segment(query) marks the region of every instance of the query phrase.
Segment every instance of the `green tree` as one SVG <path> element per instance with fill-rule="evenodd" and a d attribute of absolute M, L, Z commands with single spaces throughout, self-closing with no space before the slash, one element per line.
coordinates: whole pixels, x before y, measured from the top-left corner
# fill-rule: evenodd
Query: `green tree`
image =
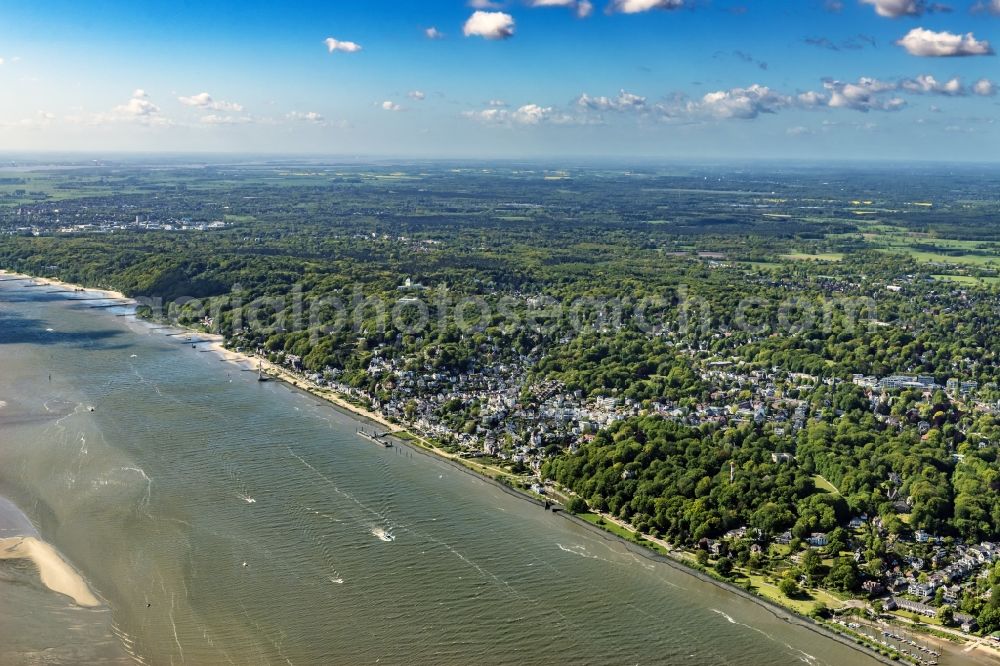
<path fill-rule="evenodd" d="M 842 557 L 836 559 L 830 569 L 830 571 L 826 578 L 826 584 L 832 588 L 847 592 L 848 591 L 854 591 L 859 588 L 860 582 L 856 563 L 852 557 Z"/>

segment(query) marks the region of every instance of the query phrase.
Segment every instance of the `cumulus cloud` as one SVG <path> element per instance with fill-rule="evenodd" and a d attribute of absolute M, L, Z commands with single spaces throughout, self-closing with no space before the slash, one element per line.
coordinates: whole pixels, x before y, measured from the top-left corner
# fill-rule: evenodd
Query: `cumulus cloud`
<path fill-rule="evenodd" d="M 511 38 L 514 34 L 515 28 L 515 21 L 511 15 L 501 12 L 476 11 L 466 22 L 463 28 L 463 32 L 466 37 L 476 36 L 491 40 L 502 40 Z"/>
<path fill-rule="evenodd" d="M 200 118 L 200 122 L 207 125 L 234 125 L 247 124 L 253 122 L 253 118 L 246 116 L 225 115 L 215 114 L 208 114 Z"/>
<path fill-rule="evenodd" d="M 646 98 L 621 89 L 618 96 L 613 98 L 605 96 L 592 97 L 585 93 L 576 99 L 576 105 L 584 109 L 596 111 L 634 111 L 644 109 L 647 101 Z"/>
<path fill-rule="evenodd" d="M 862 77 L 855 83 L 843 82 L 832 80 L 824 81 L 824 86 L 828 92 L 827 105 L 832 108 L 844 108 L 862 112 L 877 111 L 898 111 L 906 106 L 906 101 L 898 96 L 886 96 L 886 94 L 898 90 L 898 84 L 869 77 Z"/>
<path fill-rule="evenodd" d="M 568 124 L 573 122 L 573 117 L 558 111 L 552 107 L 543 107 L 537 104 L 526 104 L 515 110 L 495 107 L 474 111 L 467 111 L 462 114 L 466 117 L 487 124 L 506 125 L 535 126 L 543 124 Z"/>
<path fill-rule="evenodd" d="M 616 96 L 595 96 L 585 93 L 576 98 L 570 106 L 562 108 L 532 104 L 513 110 L 497 99 L 489 103 L 488 108 L 464 112 L 464 116 L 484 123 L 510 126 L 552 124 L 574 125 L 603 124 L 609 120 L 609 114 L 627 115 L 639 119 L 689 123 L 732 120 L 749 120 L 794 109 L 825 110 L 841 109 L 863 113 L 900 111 L 907 107 L 906 95 L 962 96 L 969 95 L 992 96 L 998 93 L 998 85 L 986 78 L 968 86 L 958 77 L 940 81 L 928 73 L 911 78 L 888 80 L 864 76 L 855 81 L 823 80 L 822 89 L 790 94 L 759 84 L 714 91 L 699 97 L 691 97 L 678 91 L 658 102 L 653 102 L 640 95 L 622 89 Z M 801 129 L 794 127 L 788 132 L 793 135 L 803 133 Z"/>
<path fill-rule="evenodd" d="M 397 112 L 402 111 L 402 107 L 398 104 L 389 100 L 386 100 L 380 105 L 383 110 L 393 112 Z"/>
<path fill-rule="evenodd" d="M 422 101 L 426 98 L 426 94 L 422 91 L 418 90 L 414 90 L 407 93 L 408 97 L 416 101 Z"/>
<path fill-rule="evenodd" d="M 292 111 L 286 115 L 286 118 L 293 121 L 317 124 L 325 124 L 325 118 L 320 113 L 312 111 L 304 112 Z"/>
<path fill-rule="evenodd" d="M 685 4 L 685 0 L 614 0 L 608 8 L 610 12 L 614 12 L 626 14 L 633 14 L 647 12 L 655 9 L 666 10 L 674 10 L 682 8 Z"/>
<path fill-rule="evenodd" d="M 160 111 L 159 107 L 154 104 L 150 101 L 146 92 L 141 89 L 136 89 L 133 93 L 129 101 L 124 104 L 117 106 L 112 110 L 114 114 L 124 117 L 131 117 L 135 118 L 150 117 L 157 115 Z"/>
<path fill-rule="evenodd" d="M 796 101 L 797 105 L 803 108 L 816 108 L 829 105 L 829 96 L 825 94 L 814 91 L 807 91 L 796 96 Z"/>
<path fill-rule="evenodd" d="M 66 117 L 67 122 L 82 124 L 132 123 L 153 126 L 170 126 L 172 122 L 161 115 L 160 108 L 150 100 L 146 92 L 142 89 L 135 89 L 127 102 L 116 106 L 108 113 L 101 113 L 89 115 L 71 116 Z"/>
<path fill-rule="evenodd" d="M 994 51 L 988 41 L 982 40 L 977 40 L 971 32 L 963 35 L 946 32 L 936 32 L 921 28 L 915 28 L 896 43 L 904 48 L 912 55 L 922 57 L 952 57 L 993 55 Z"/>
<path fill-rule="evenodd" d="M 960 78 L 956 77 L 944 82 L 939 82 L 931 75 L 921 75 L 913 79 L 904 79 L 900 84 L 900 88 L 909 92 L 938 94 L 952 96 L 957 96 L 965 94 L 965 89 Z"/>
<path fill-rule="evenodd" d="M 593 4 L 588 0 L 529 0 L 530 6 L 535 8 L 542 7 L 565 7 L 573 10 L 579 18 L 585 18 L 591 15 L 593 11 Z"/>
<path fill-rule="evenodd" d="M 428 28 L 424 31 L 425 36 L 429 39 L 433 40 L 437 40 L 444 39 L 445 35 L 436 28 L 432 26 Z"/>
<path fill-rule="evenodd" d="M 789 98 L 779 94 L 767 87 L 758 84 L 754 84 L 746 88 L 734 88 L 729 90 L 706 93 L 699 101 L 688 104 L 688 110 L 696 114 L 701 113 L 720 119 L 736 118 L 741 119 L 753 119 L 762 114 L 769 114 L 774 113 L 790 104 Z"/>
<path fill-rule="evenodd" d="M 972 87 L 973 93 L 980 96 L 988 97 L 995 96 L 997 93 L 998 87 L 996 83 L 988 79 L 984 78 L 974 83 Z"/>
<path fill-rule="evenodd" d="M 794 100 L 767 87 L 759 84 L 753 84 L 748 86 L 710 92 L 699 98 L 692 99 L 681 93 L 676 93 L 665 102 L 657 103 L 651 110 L 659 119 L 667 121 L 685 121 L 724 120 L 735 119 L 750 120 L 765 114 L 772 114 L 793 105 Z"/>
<path fill-rule="evenodd" d="M 182 96 L 178 97 L 178 101 L 184 105 L 204 109 L 209 109 L 219 111 L 227 111 L 240 112 L 244 109 L 241 104 L 214 100 L 208 92 L 203 92 L 196 95 L 186 97 Z"/>
<path fill-rule="evenodd" d="M 923 14 L 927 11 L 927 4 L 922 0 L 861 0 L 862 3 L 874 6 L 876 13 L 880 16 L 891 18 L 897 18 L 905 16 L 919 16 Z"/>
<path fill-rule="evenodd" d="M 362 46 L 352 41 L 342 41 L 328 36 L 324 41 L 329 53 L 339 52 L 350 53 L 360 52 L 362 50 Z"/>

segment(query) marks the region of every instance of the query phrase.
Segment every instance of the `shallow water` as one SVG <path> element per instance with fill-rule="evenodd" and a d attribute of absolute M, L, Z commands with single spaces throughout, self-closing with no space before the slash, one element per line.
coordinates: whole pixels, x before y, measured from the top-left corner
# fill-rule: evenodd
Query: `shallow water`
<path fill-rule="evenodd" d="M 383 449 L 356 437 L 354 419 L 279 383 L 258 383 L 254 374 L 112 310 L 97 310 L 57 294 L 8 282 L 0 284 L 0 413 L 0 492 L 24 511 L 43 538 L 57 546 L 106 601 L 106 607 L 90 612 L 43 588 L 25 563 L 0 562 L 0 663 L 29 663 L 38 649 L 55 647 L 63 663 L 111 663 L 127 655 L 146 664 L 237 664 L 867 664 L 876 662 L 840 644 L 777 618 L 758 605 L 635 553 L 626 546 L 525 502 L 446 464 L 403 448 Z M 15 514 L 0 502 L 0 517 Z"/>

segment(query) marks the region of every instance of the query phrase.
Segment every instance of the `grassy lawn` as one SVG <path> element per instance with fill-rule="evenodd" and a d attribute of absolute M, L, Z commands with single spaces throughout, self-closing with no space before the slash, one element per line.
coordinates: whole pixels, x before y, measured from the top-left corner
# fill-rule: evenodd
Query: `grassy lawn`
<path fill-rule="evenodd" d="M 840 496 L 839 490 L 830 482 L 820 475 L 814 475 L 813 478 L 816 488 L 819 490 Z"/>
<path fill-rule="evenodd" d="M 977 266 L 1000 265 L 1000 257 L 980 254 L 955 254 L 955 255 L 924 251 L 911 248 L 882 248 L 878 251 L 894 254 L 906 254 L 919 262 Z"/>
<path fill-rule="evenodd" d="M 629 530 L 607 520 L 603 520 L 601 516 L 590 512 L 586 512 L 579 514 L 574 514 L 579 518 L 626 540 L 634 542 L 638 541 L 640 544 L 661 555 L 666 556 L 671 555 L 668 551 L 658 544 L 643 538 L 641 534 Z"/>
<path fill-rule="evenodd" d="M 808 615 L 815 607 L 817 603 L 822 602 L 828 607 L 834 609 L 840 608 L 843 604 L 841 600 L 821 590 L 805 590 L 795 598 L 788 598 L 780 591 L 776 585 L 769 582 L 765 576 L 756 574 L 750 574 L 743 577 L 749 580 L 751 584 L 759 594 L 781 605 L 789 607 L 803 615 Z"/>
<path fill-rule="evenodd" d="M 748 267 L 757 270 L 770 270 L 782 268 L 782 264 L 775 262 L 769 262 L 751 261 L 749 262 L 743 262 L 738 265 L 741 267 Z"/>
<path fill-rule="evenodd" d="M 987 285 L 1000 284 L 1000 277 L 981 277 L 962 275 L 956 275 L 936 274 L 932 276 L 935 280 L 952 282 L 960 284 L 973 285 Z"/>
<path fill-rule="evenodd" d="M 797 261 L 824 261 L 839 262 L 843 260 L 846 254 L 841 253 L 819 253 L 815 254 L 799 253 L 793 253 L 791 254 L 783 254 L 779 256 L 783 259 Z"/>
<path fill-rule="evenodd" d="M 575 515 L 585 521 L 598 526 L 605 530 L 628 540 L 633 540 L 634 533 L 614 523 L 604 520 L 597 514 L 588 512 Z"/>

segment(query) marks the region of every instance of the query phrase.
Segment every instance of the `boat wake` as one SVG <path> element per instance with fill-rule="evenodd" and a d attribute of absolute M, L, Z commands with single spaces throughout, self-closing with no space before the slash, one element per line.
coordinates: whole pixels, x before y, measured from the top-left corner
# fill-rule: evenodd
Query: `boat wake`
<path fill-rule="evenodd" d="M 247 494 L 238 494 L 238 495 L 241 499 L 248 504 L 251 504 L 256 503 L 256 499 Z"/>
<path fill-rule="evenodd" d="M 395 536 L 390 532 L 383 528 L 379 527 L 373 527 L 371 531 L 372 535 L 375 536 L 384 542 L 391 542 L 395 541 Z"/>
<path fill-rule="evenodd" d="M 713 608 L 709 609 L 716 613 L 725 617 L 728 622 L 732 624 L 740 624 L 736 620 L 726 613 L 717 609 Z"/>
<path fill-rule="evenodd" d="M 775 638 L 765 631 L 759 628 L 736 620 L 726 613 L 712 607 L 710 610 L 723 616 L 729 623 L 747 628 L 759 634 L 772 641 L 777 642 Z M 810 656 L 803 652 L 802 655 Z"/>
<path fill-rule="evenodd" d="M 567 547 L 557 542 L 556 544 L 559 549 L 567 553 L 573 554 L 586 559 L 592 559 L 604 562 L 616 564 L 614 561 L 600 557 L 600 556 L 589 552 L 585 546 L 581 544 L 577 544 L 572 546 Z"/>

